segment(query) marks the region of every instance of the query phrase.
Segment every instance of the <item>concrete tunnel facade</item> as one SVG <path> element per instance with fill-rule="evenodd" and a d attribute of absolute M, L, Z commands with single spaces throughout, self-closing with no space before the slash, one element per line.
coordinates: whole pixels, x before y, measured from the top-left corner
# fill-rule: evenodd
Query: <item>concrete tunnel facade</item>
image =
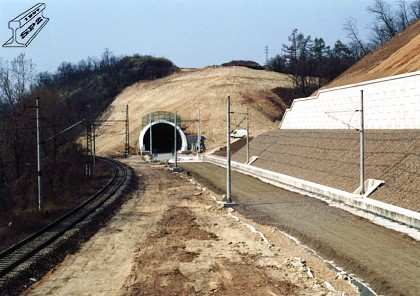
<path fill-rule="evenodd" d="M 150 131 L 152 128 L 152 146 L 153 152 L 158 154 L 163 153 L 172 153 L 174 150 L 174 132 L 175 124 L 170 121 L 161 119 L 152 122 L 145 126 L 141 131 L 139 137 L 139 148 L 141 152 L 150 152 Z M 186 152 L 188 149 L 188 143 L 187 138 L 185 134 L 179 126 L 176 126 L 177 134 L 177 151 L 182 152 Z"/>

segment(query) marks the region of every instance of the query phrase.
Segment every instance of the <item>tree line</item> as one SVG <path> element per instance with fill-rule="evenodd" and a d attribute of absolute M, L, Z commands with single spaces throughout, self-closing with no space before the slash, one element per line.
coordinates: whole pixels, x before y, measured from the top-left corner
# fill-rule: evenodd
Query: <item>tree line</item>
<path fill-rule="evenodd" d="M 372 4 L 368 6 L 367 10 L 371 15 L 373 20 L 369 40 L 364 41 L 360 36 L 356 20 L 353 18 L 348 18 L 344 25 L 344 29 L 350 41 L 350 46 L 361 55 L 365 55 L 379 47 L 407 28 L 413 23 L 420 19 L 420 0 L 414 0 L 409 2 L 405 0 L 400 0 L 393 2 L 394 5 L 387 1 L 383 0 L 374 0 Z"/>
<path fill-rule="evenodd" d="M 12 214 L 14 209 L 22 210 L 35 206 L 36 186 L 36 160 L 35 97 L 40 97 L 41 127 L 41 149 L 43 161 L 43 175 L 44 195 L 51 196 L 65 192 L 66 188 L 80 184 L 83 180 L 84 147 L 75 141 L 85 130 L 82 126 L 58 137 L 52 137 L 63 129 L 83 119 L 93 119 L 106 109 L 116 95 L 125 87 L 137 81 L 160 78 L 172 73 L 178 69 L 172 62 L 164 58 L 137 55 L 118 57 L 114 55 L 106 49 L 100 58 L 89 58 L 76 63 L 63 62 L 54 73 L 43 72 L 35 75 L 35 67 L 32 61 L 22 54 L 10 61 L 0 62 L 0 213 Z"/>
<path fill-rule="evenodd" d="M 295 86 L 295 96 L 307 96 L 337 77 L 363 57 L 393 38 L 395 35 L 404 30 L 413 23 L 420 19 L 420 0 L 416 0 L 409 3 L 405 0 L 398 0 L 395 7 L 385 0 L 374 0 L 372 4 L 367 8 L 373 18 L 373 23 L 369 40 L 365 41 L 360 35 L 355 19 L 351 18 L 346 21 L 344 25 L 344 29 L 349 42 L 345 42 L 338 40 L 332 45 L 327 45 L 324 39 L 320 37 L 313 38 L 295 29 L 288 38 L 288 42 L 283 45 L 282 52 L 271 58 L 267 63 L 266 68 L 278 72 L 291 74 L 293 78 Z"/>
<path fill-rule="evenodd" d="M 289 37 L 288 44 L 283 44 L 283 52 L 270 59 L 267 65 L 268 69 L 278 72 L 292 74 L 295 86 L 299 94 L 305 96 L 309 95 L 315 90 L 336 77 L 356 62 L 358 58 L 345 43 L 339 40 L 332 47 L 326 44 L 323 38 L 318 38 L 312 39 L 312 36 L 307 36 L 295 29 Z"/>

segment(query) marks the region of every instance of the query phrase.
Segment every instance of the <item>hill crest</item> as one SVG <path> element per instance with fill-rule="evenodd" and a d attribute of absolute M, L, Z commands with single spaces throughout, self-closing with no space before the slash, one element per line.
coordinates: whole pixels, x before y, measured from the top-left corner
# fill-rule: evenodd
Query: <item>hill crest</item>
<path fill-rule="evenodd" d="M 244 112 L 248 106 L 251 114 L 250 124 L 251 135 L 255 136 L 277 127 L 278 123 L 287 108 L 287 104 L 274 90 L 279 87 L 292 87 L 293 83 L 289 75 L 266 71 L 234 66 L 235 67 L 210 67 L 199 69 L 184 69 L 164 78 L 146 82 L 139 82 L 127 87 L 116 97 L 104 116 L 112 120 L 120 119 L 122 110 L 129 104 L 130 134 L 132 148 L 138 149 L 138 139 L 140 132 L 142 117 L 150 112 L 159 111 L 177 112 L 185 122 L 184 126 L 187 132 L 196 133 L 197 125 L 198 110 L 201 110 L 202 127 L 203 134 L 207 139 L 206 147 L 210 149 L 221 146 L 225 143 L 225 134 L 226 100 L 227 96 L 231 96 L 233 111 Z M 97 139 L 97 151 L 103 154 L 114 153 L 122 149 L 121 127 L 106 125 L 99 127 L 99 135 Z M 239 115 L 232 118 L 233 129 L 242 121 Z"/>
<path fill-rule="evenodd" d="M 420 70 L 420 20 L 410 26 L 405 30 L 386 43 L 381 47 L 363 58 L 357 63 L 342 74 L 323 88 L 329 88 L 362 82 L 400 74 L 403 74 Z"/>

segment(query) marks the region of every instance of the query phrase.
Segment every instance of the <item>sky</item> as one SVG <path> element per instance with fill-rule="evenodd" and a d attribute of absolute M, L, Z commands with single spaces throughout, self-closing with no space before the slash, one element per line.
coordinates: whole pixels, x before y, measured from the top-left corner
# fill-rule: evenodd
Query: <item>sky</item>
<path fill-rule="evenodd" d="M 346 19 L 351 17 L 357 20 L 361 34 L 367 38 L 371 20 L 366 8 L 370 4 L 370 0 L 296 0 L 292 1 L 276 0 L 123 0 L 116 1 L 101 0 L 45 0 L 46 8 L 43 14 L 51 20 L 27 48 L 8 48 L 0 47 L 0 59 L 10 60 L 22 52 L 35 63 L 37 71 L 55 71 L 61 62 L 77 62 L 90 56 L 98 58 L 107 47 L 114 55 L 145 54 L 167 57 L 180 67 L 199 67 L 218 64 L 235 59 L 253 60 L 263 64 L 265 60 L 264 47 L 269 46 L 269 55 L 273 56 L 280 52 L 283 45 L 294 28 L 314 37 L 323 37 L 330 45 L 338 39 L 346 40 L 343 25 Z M 0 44 L 5 43 L 11 36 L 12 32 L 8 27 L 8 21 L 39 2 L 24 0 L 0 0 Z"/>

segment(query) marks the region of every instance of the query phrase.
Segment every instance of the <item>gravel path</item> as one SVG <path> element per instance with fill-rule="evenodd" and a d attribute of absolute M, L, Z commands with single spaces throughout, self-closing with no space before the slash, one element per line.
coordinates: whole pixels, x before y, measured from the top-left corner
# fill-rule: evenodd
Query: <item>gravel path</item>
<path fill-rule="evenodd" d="M 340 291 L 345 291 L 347 295 L 356 295 L 354 289 L 346 281 L 335 278 L 335 273 L 328 269 L 324 263 L 273 229 L 255 225 L 251 227 L 243 217 L 236 213 L 237 217 L 217 204 L 213 198 L 221 198 L 191 182 L 186 175 L 169 173 L 163 166 L 146 164 L 133 157 L 127 161 L 135 170 L 142 181 L 142 189 L 134 194 L 106 226 L 81 247 L 78 253 L 70 255 L 60 264 L 25 293 L 27 295 L 220 295 L 226 296 L 241 295 L 255 296 L 264 295 L 324 295 L 335 296 L 342 295 Z M 270 243 L 259 233 L 253 227 L 262 231 L 269 237 Z"/>
<path fill-rule="evenodd" d="M 366 280 L 378 291 L 387 295 L 420 295 L 420 243 L 395 232 L 376 225 L 319 201 L 269 185 L 249 176 L 233 172 L 233 194 L 239 204 L 238 210 L 249 218 L 260 223 L 275 226 L 298 238 L 306 244 L 318 251 L 323 257 L 332 260 Z M 198 177 L 200 181 L 217 191 L 222 192 L 225 185 L 225 174 L 224 169 L 208 163 L 190 163 L 182 166 Z"/>

